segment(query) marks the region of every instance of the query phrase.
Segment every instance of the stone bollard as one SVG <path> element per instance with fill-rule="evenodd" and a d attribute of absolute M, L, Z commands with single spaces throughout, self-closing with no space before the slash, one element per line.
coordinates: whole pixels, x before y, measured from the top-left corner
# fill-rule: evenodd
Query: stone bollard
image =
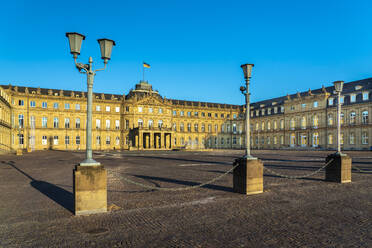
<path fill-rule="evenodd" d="M 19 156 L 23 155 L 23 150 L 21 149 L 17 149 L 16 151 L 16 155 Z"/>
<path fill-rule="evenodd" d="M 107 212 L 107 172 L 103 165 L 91 166 L 83 166 L 77 165 L 73 171 L 73 182 L 74 204 L 74 211 L 75 215 L 84 215 Z"/>
<path fill-rule="evenodd" d="M 333 159 L 333 160 L 326 168 L 325 180 L 328 181 L 342 183 L 346 183 L 351 182 L 351 175 L 352 159 L 348 156 L 345 154 L 340 154 L 334 153 L 336 154 L 331 154 L 327 156 L 326 160 L 326 164 L 327 163 Z"/>
<path fill-rule="evenodd" d="M 263 193 L 263 164 L 260 160 L 256 158 L 252 159 L 248 159 L 243 157 L 244 158 L 239 158 L 234 161 L 240 164 L 233 171 L 233 191 L 239 193 L 249 195 Z"/>

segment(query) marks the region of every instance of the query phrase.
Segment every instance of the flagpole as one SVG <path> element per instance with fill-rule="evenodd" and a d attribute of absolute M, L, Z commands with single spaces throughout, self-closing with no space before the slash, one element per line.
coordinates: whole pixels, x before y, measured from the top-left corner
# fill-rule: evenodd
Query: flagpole
<path fill-rule="evenodd" d="M 145 69 L 144 65 L 142 65 L 143 69 L 143 83 L 145 78 L 144 75 L 145 77 L 145 71 L 144 67 Z"/>

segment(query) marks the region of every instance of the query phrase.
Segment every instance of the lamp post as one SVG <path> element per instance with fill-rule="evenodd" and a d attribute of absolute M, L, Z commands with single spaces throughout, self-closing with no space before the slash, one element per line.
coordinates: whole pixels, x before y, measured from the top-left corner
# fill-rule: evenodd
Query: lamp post
<path fill-rule="evenodd" d="M 100 46 L 101 53 L 101 57 L 104 63 L 104 67 L 100 69 L 93 70 L 93 61 L 92 57 L 89 57 L 89 62 L 86 64 L 78 63 L 77 60 L 78 55 L 80 55 L 80 50 L 82 42 L 85 38 L 85 36 L 81 34 L 73 32 L 66 33 L 67 38 L 68 36 L 70 47 L 70 52 L 73 56 L 76 67 L 79 71 L 79 72 L 87 75 L 87 115 L 86 138 L 86 159 L 79 164 L 82 166 L 93 166 L 101 164 L 94 160 L 92 156 L 92 101 L 94 77 L 97 71 L 101 71 L 105 69 L 107 64 L 110 59 L 113 45 L 114 47 L 116 43 L 112 40 L 106 39 L 97 39 Z"/>
<path fill-rule="evenodd" d="M 240 90 L 245 97 L 246 101 L 246 105 L 245 126 L 245 131 L 246 129 L 245 136 L 245 143 L 246 147 L 245 154 L 245 158 L 250 159 L 256 159 L 251 155 L 250 150 L 250 97 L 249 86 L 251 75 L 252 69 L 254 65 L 255 64 L 242 64 L 241 67 L 243 71 L 244 75 L 244 78 L 246 82 L 246 86 L 242 86 L 241 85 Z"/>
<path fill-rule="evenodd" d="M 344 81 L 336 81 L 334 82 L 335 92 L 336 92 L 338 96 L 337 107 L 337 154 L 341 155 L 342 154 L 341 151 L 341 103 L 340 98 L 341 100 L 341 94 L 343 87 Z"/>

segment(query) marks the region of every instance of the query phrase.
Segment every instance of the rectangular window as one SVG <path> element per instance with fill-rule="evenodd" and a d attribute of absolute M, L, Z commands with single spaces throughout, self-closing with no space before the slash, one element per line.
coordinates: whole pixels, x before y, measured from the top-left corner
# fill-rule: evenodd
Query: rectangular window
<path fill-rule="evenodd" d="M 54 136 L 53 139 L 53 143 L 54 145 L 58 145 L 59 141 L 58 143 L 58 136 Z"/>
<path fill-rule="evenodd" d="M 35 116 L 31 116 L 30 119 L 30 126 L 31 128 L 35 128 Z"/>
<path fill-rule="evenodd" d="M 76 136 L 76 144 L 79 145 L 80 145 L 80 136 Z"/>
<path fill-rule="evenodd" d="M 106 120 L 106 129 L 110 129 L 110 120 Z"/>
<path fill-rule="evenodd" d="M 47 145 L 47 136 L 42 136 L 42 145 Z"/>
<path fill-rule="evenodd" d="M 158 113 L 161 114 L 163 113 L 163 109 L 161 108 L 159 108 Z"/>
<path fill-rule="evenodd" d="M 362 95 L 363 102 L 364 101 L 369 99 L 369 92 L 363 92 Z"/>
<path fill-rule="evenodd" d="M 177 111 L 175 109 L 173 112 L 173 116 L 176 116 L 177 115 Z"/>
<path fill-rule="evenodd" d="M 180 116 L 184 116 L 184 111 L 180 111 Z"/>
<path fill-rule="evenodd" d="M 19 100 L 19 106 L 24 106 L 24 100 Z"/>
<path fill-rule="evenodd" d="M 115 112 L 120 112 L 120 107 L 118 106 L 116 107 L 115 108 Z"/>
<path fill-rule="evenodd" d="M 237 115 L 235 114 L 233 114 L 233 119 L 236 119 L 237 117 Z"/>
<path fill-rule="evenodd" d="M 187 116 L 190 117 L 191 117 L 191 112 L 187 112 Z"/>
<path fill-rule="evenodd" d="M 100 124 L 100 119 L 96 119 L 96 129 L 100 129 L 101 125 Z"/>
<path fill-rule="evenodd" d="M 356 95 L 355 94 L 351 94 L 350 97 L 350 102 L 355 102 L 356 100 Z"/>
<path fill-rule="evenodd" d="M 65 109 L 70 109 L 70 104 L 69 103 L 65 103 Z"/>
<path fill-rule="evenodd" d="M 42 117 L 42 126 L 43 128 L 47 128 L 47 117 Z"/>
<path fill-rule="evenodd" d="M 96 111 L 101 111 L 100 105 L 97 105 L 96 107 Z"/>
<path fill-rule="evenodd" d="M 194 112 L 194 116 L 197 117 L 198 117 L 198 112 Z"/>
<path fill-rule="evenodd" d="M 53 106 L 54 109 L 58 109 L 59 108 L 59 104 L 58 103 L 54 103 Z"/>
<path fill-rule="evenodd" d="M 69 136 L 65 136 L 65 144 L 68 145 L 69 145 L 70 141 L 69 140 Z"/>
<path fill-rule="evenodd" d="M 302 108 L 306 108 L 306 104 L 304 103 L 302 104 L 301 105 Z"/>
<path fill-rule="evenodd" d="M 65 128 L 70 128 L 70 119 L 69 118 L 65 118 Z"/>
<path fill-rule="evenodd" d="M 35 107 L 36 105 L 35 101 L 30 101 L 30 107 Z"/>
<path fill-rule="evenodd" d="M 47 102 L 42 102 L 42 108 L 47 108 Z"/>
<path fill-rule="evenodd" d="M 208 117 L 211 117 L 211 113 L 208 113 Z"/>
<path fill-rule="evenodd" d="M 101 144 L 101 140 L 100 136 L 96 136 L 96 144 L 99 145 Z"/>
<path fill-rule="evenodd" d="M 203 117 L 205 117 L 205 112 L 202 112 L 201 115 Z"/>
<path fill-rule="evenodd" d="M 54 117 L 53 126 L 54 128 L 58 128 L 59 124 L 59 120 L 58 117 Z"/>
<path fill-rule="evenodd" d="M 318 102 L 316 101 L 313 102 L 313 107 L 316 108 L 318 107 Z"/>
<path fill-rule="evenodd" d="M 110 106 L 106 106 L 106 112 L 110 112 Z"/>
<path fill-rule="evenodd" d="M 362 144 L 368 144 L 368 133 L 366 132 L 362 132 Z"/>
<path fill-rule="evenodd" d="M 19 144 L 22 145 L 24 144 L 24 135 L 23 134 L 19 134 Z"/>
<path fill-rule="evenodd" d="M 80 110 L 80 104 L 75 104 L 75 110 Z"/>
<path fill-rule="evenodd" d="M 351 145 L 354 145 L 355 143 L 355 137 L 354 133 L 350 133 L 349 140 Z"/>
<path fill-rule="evenodd" d="M 18 118 L 19 122 L 18 125 L 19 123 L 19 128 L 23 128 L 24 126 L 24 115 L 23 114 L 19 114 Z"/>
<path fill-rule="evenodd" d="M 119 120 L 115 120 L 115 129 L 118 130 L 120 129 L 120 121 Z"/>
<path fill-rule="evenodd" d="M 129 120 L 125 120 L 125 129 L 129 129 Z"/>
<path fill-rule="evenodd" d="M 106 139 L 106 145 L 110 145 L 110 136 L 107 136 Z"/>
<path fill-rule="evenodd" d="M 141 113 L 143 109 L 143 108 L 139 106 L 138 108 L 138 112 L 140 112 Z"/>

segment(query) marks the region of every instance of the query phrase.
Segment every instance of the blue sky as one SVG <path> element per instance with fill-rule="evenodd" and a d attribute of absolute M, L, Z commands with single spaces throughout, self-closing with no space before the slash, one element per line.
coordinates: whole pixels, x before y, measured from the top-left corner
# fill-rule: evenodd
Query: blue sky
<path fill-rule="evenodd" d="M 148 62 L 151 66 L 145 77 L 166 98 L 239 104 L 245 101 L 238 88 L 244 82 L 240 65 L 244 63 L 255 63 L 251 84 L 252 100 L 257 101 L 315 88 L 329 85 L 336 80 L 349 81 L 372 77 L 372 1 L 317 1 L 253 1 L 247 0 L 237 1 L 175 1 L 17 1 L 3 1 L 0 19 L 1 36 L 0 45 L 0 83 L 38 87 L 86 90 L 86 78 L 74 68 L 65 32 L 78 32 L 87 36 L 82 46 L 80 61 L 86 63 L 91 55 L 97 68 L 102 66 L 97 39 L 105 37 L 117 41 L 106 71 L 97 73 L 93 91 L 107 93 L 126 94 L 142 77 L 142 61 Z"/>

